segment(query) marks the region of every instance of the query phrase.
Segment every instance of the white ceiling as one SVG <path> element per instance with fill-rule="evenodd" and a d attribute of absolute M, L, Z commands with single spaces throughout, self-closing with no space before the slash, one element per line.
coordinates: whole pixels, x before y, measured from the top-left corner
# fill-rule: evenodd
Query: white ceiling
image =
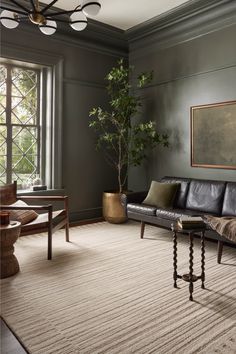
<path fill-rule="evenodd" d="M 125 30 L 137 25 L 174 8 L 190 0 L 100 0 L 101 5 L 101 9 L 98 15 L 93 18 L 99 21 L 119 28 Z M 58 2 L 54 5 L 58 8 L 62 9 L 69 10 L 73 9 L 80 4 L 80 0 L 58 0 Z M 49 4 L 52 0 L 41 0 L 41 2 Z"/>

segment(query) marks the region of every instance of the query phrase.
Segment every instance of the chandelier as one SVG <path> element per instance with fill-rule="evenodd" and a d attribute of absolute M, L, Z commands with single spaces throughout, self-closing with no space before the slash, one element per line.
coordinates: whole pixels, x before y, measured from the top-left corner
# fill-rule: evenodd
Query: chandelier
<path fill-rule="evenodd" d="M 12 29 L 16 28 L 20 22 L 23 22 L 29 20 L 34 24 L 38 25 L 41 32 L 47 35 L 51 35 L 55 33 L 57 28 L 57 22 L 62 22 L 69 23 L 72 28 L 77 31 L 81 31 L 85 29 L 87 25 L 87 16 L 93 16 L 97 15 L 101 7 L 101 5 L 99 1 L 82 0 L 82 3 L 78 5 L 75 9 L 66 11 L 50 11 L 50 8 L 59 0 L 53 0 L 47 5 L 42 8 L 42 2 L 39 6 L 39 0 L 30 0 L 27 7 L 17 0 L 9 0 L 10 3 L 14 5 L 14 8 L 9 7 L 2 4 L 0 4 L 0 9 L 4 10 L 1 12 L 0 19 L 1 24 L 7 28 Z M 60 15 L 66 15 L 68 16 L 67 20 L 65 17 L 61 18 Z"/>

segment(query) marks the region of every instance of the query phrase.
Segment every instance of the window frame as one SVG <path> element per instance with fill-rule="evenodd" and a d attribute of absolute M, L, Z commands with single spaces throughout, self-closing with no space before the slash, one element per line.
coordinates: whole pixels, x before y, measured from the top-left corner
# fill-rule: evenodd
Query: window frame
<path fill-rule="evenodd" d="M 50 129 L 46 129 L 47 134 L 52 138 L 47 149 L 45 161 L 45 178 L 48 189 L 63 189 L 62 180 L 62 125 L 63 103 L 63 64 L 64 58 L 60 55 L 48 53 L 41 50 L 40 51 L 30 48 L 6 43 L 2 48 L 2 58 L 0 58 L 0 62 L 10 62 L 14 64 L 20 62 L 32 68 L 39 66 L 41 67 L 43 72 L 47 79 L 47 85 L 46 83 L 47 92 L 45 92 L 46 98 L 46 106 L 41 108 L 42 115 L 47 120 L 46 124 L 50 124 Z M 42 148 L 44 148 L 44 144 L 42 144 Z"/>
<path fill-rule="evenodd" d="M 0 65 L 4 66 L 6 69 L 6 123 L 0 123 L 1 126 L 5 126 L 7 130 L 7 135 L 6 140 L 7 150 L 6 154 L 7 158 L 6 163 L 6 183 L 8 184 L 13 182 L 12 173 L 13 175 L 12 163 L 12 159 L 13 131 L 14 127 L 32 127 L 37 129 L 37 159 L 36 174 L 39 174 L 40 171 L 42 171 L 42 165 L 44 162 L 45 157 L 41 153 L 42 140 L 43 138 L 41 132 L 41 111 L 40 107 L 41 97 L 41 88 L 40 90 L 41 81 L 40 68 L 30 68 L 27 66 L 9 63 L 5 62 L 1 62 Z M 12 103 L 12 96 L 13 98 L 12 90 L 13 84 L 12 77 L 13 79 L 12 70 L 15 68 L 25 70 L 32 70 L 36 73 L 37 77 L 37 83 L 36 87 L 37 93 L 37 103 L 36 120 L 36 124 L 30 124 L 12 123 L 12 114 L 13 110 Z M 41 178 L 41 172 L 40 175 Z"/>

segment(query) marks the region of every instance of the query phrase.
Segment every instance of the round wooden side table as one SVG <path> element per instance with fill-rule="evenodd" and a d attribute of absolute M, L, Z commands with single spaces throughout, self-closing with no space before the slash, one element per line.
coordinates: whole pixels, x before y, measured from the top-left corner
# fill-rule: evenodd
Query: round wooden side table
<path fill-rule="evenodd" d="M 0 228 L 0 261 L 1 259 L 0 278 L 2 279 L 11 276 L 15 274 L 19 271 L 19 264 L 17 259 L 14 254 L 14 246 L 13 246 L 19 236 L 21 227 L 21 223 L 16 221 L 12 221 L 7 225 L 1 225 Z"/>
<path fill-rule="evenodd" d="M 205 280 L 205 233 L 206 227 L 197 228 L 187 229 L 181 229 L 176 225 L 172 224 L 173 238 L 173 261 L 174 271 L 173 275 L 174 283 L 174 287 L 177 288 L 177 278 L 181 279 L 189 283 L 189 300 L 193 302 L 193 283 L 198 280 L 201 279 L 201 289 L 206 289 L 204 284 Z M 177 273 L 177 234 L 189 234 L 189 273 L 181 275 Z M 197 275 L 193 274 L 193 260 L 194 248 L 193 241 L 195 233 L 199 233 L 201 236 L 201 274 L 197 276 Z"/>

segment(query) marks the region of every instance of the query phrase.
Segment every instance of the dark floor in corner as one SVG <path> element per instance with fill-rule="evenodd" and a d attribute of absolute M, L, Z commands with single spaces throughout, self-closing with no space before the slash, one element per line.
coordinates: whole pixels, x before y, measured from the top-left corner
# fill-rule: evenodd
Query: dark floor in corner
<path fill-rule="evenodd" d="M 1 335 L 1 342 L 0 353 L 3 354 L 27 354 L 27 351 L 25 350 L 17 339 L 7 326 L 2 319 L 0 319 L 1 323 L 1 327 L 0 331 Z"/>

